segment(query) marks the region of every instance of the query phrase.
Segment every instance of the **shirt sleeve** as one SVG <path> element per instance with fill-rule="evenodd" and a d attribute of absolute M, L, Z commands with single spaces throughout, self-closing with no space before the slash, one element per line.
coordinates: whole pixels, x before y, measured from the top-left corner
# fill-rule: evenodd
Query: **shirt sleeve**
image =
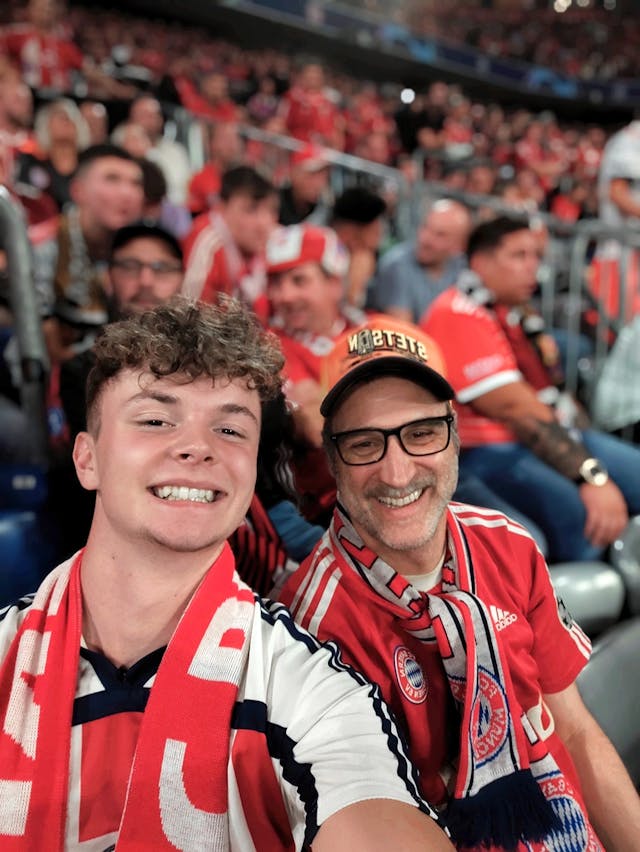
<path fill-rule="evenodd" d="M 280 763 L 283 774 L 281 784 L 297 845 L 304 825 L 304 842 L 309 844 L 325 820 L 346 806 L 361 801 L 379 798 L 396 800 L 419 808 L 437 821 L 437 815 L 420 797 L 416 775 L 387 705 L 382 700 L 379 688 L 342 662 L 338 648 L 331 643 L 320 644 L 294 622 L 290 614 L 281 604 L 268 603 L 269 618 L 273 623 L 270 642 L 273 661 L 268 689 L 270 722 L 286 730 L 287 740 L 292 744 L 291 761 L 298 767 L 309 767 L 310 774 L 295 785 L 286 780 L 297 775 Z"/>
<path fill-rule="evenodd" d="M 512 351 L 502 332 L 487 309 L 476 305 L 462 293 L 446 291 L 435 303 L 421 324 L 424 330 L 436 340 L 443 352 L 449 382 L 455 390 L 458 401 L 465 404 L 493 390 L 520 380 L 522 376 L 518 368 Z"/>
<path fill-rule="evenodd" d="M 544 693 L 560 692 L 574 682 L 577 676 L 588 661 L 591 650 L 591 642 L 573 619 L 561 600 L 555 594 L 547 565 L 542 556 L 537 553 L 533 574 L 528 620 L 531 626 L 534 638 L 533 655 L 538 666 L 540 685 Z"/>

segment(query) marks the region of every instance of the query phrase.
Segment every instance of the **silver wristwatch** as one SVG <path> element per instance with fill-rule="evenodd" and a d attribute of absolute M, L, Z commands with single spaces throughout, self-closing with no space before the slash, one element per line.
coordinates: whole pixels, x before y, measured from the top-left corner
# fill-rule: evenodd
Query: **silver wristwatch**
<path fill-rule="evenodd" d="M 603 486 L 609 481 L 609 475 L 606 469 L 598 459 L 591 457 L 584 460 L 579 467 L 579 475 L 575 481 L 579 484 L 585 483 L 597 486 Z"/>

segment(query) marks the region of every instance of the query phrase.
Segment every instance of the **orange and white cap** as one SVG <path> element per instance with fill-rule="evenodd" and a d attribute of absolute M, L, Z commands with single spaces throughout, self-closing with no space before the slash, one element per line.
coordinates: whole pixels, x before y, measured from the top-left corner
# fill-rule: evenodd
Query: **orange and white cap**
<path fill-rule="evenodd" d="M 328 275 L 340 277 L 346 274 L 349 262 L 348 252 L 339 240 L 336 233 L 330 228 L 300 224 L 276 229 L 267 241 L 266 252 L 266 266 L 268 275 L 284 272 L 308 262 L 317 262 Z"/>
<path fill-rule="evenodd" d="M 428 389 L 439 400 L 452 400 L 456 393 L 444 377 L 445 367 L 441 351 L 436 342 L 415 325 L 397 320 L 386 315 L 379 314 L 369 317 L 365 323 L 344 333 L 336 341 L 333 349 L 324 359 L 322 367 L 322 385 L 327 391 L 320 408 L 322 415 L 328 416 L 343 396 L 361 382 L 377 377 L 388 375 L 398 376 L 414 382 Z"/>

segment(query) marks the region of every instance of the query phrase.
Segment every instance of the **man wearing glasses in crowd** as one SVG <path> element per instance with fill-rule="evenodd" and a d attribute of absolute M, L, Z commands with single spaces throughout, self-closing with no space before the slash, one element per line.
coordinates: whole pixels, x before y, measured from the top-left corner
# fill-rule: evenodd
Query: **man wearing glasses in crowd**
<path fill-rule="evenodd" d="M 456 486 L 459 442 L 452 402 L 454 391 L 442 375 L 442 365 L 431 353 L 432 341 L 417 328 L 381 316 L 339 338 L 325 365 L 324 444 L 337 485 L 338 502 L 329 530 L 280 594 L 299 622 L 323 640 L 338 640 L 345 659 L 378 683 L 405 731 L 427 800 L 447 808 L 447 822 L 458 849 L 559 850 L 633 849 L 640 834 L 640 802 L 616 751 L 580 700 L 575 681 L 590 654 L 590 642 L 554 594 L 546 563 L 526 529 L 499 512 L 450 501 Z"/>

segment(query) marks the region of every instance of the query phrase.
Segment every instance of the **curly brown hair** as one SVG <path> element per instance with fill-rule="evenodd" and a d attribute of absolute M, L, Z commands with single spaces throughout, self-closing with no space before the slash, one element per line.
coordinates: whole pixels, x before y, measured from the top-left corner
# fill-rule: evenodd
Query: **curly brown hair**
<path fill-rule="evenodd" d="M 142 370 L 158 378 L 177 375 L 190 381 L 200 377 L 246 378 L 249 387 L 257 390 L 263 403 L 274 398 L 282 389 L 281 371 L 284 361 L 277 338 L 264 330 L 255 316 L 238 301 L 222 296 L 215 305 L 194 302 L 183 297 L 176 297 L 168 302 L 142 314 L 106 326 L 94 345 L 95 362 L 87 379 L 86 403 L 88 428 L 98 431 L 97 403 L 104 386 L 125 369 Z"/>

